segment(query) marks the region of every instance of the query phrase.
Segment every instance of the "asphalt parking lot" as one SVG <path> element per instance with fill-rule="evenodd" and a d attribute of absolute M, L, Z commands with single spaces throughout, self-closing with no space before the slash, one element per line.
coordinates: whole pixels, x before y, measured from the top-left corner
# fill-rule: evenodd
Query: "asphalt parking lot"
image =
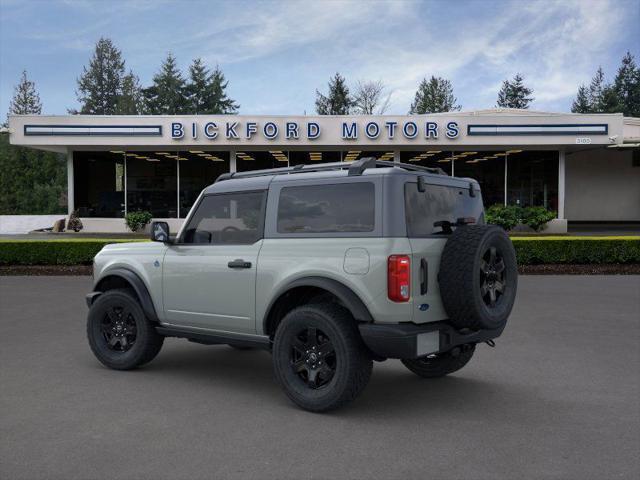
<path fill-rule="evenodd" d="M 360 400 L 339 412 L 319 415 L 300 411 L 289 402 L 274 381 L 268 352 L 237 351 L 225 346 L 203 346 L 176 339 L 168 340 L 159 356 L 143 370 L 121 373 L 103 368 L 92 355 L 85 339 L 85 293 L 90 287 L 90 277 L 0 277 L 0 479 L 141 479 L 256 478 L 471 479 L 530 478 L 587 479 L 638 478 L 640 467 L 640 276 L 524 276 L 510 323 L 494 350 L 483 344 L 469 365 L 453 376 L 435 381 L 417 378 L 396 361 L 375 364 L 371 382 Z"/>

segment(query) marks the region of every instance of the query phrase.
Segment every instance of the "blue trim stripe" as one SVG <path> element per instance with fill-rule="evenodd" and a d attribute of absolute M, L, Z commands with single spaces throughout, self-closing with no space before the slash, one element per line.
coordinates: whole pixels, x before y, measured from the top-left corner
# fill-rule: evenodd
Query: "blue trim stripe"
<path fill-rule="evenodd" d="M 162 136 L 162 125 L 57 125 L 42 124 L 38 125 L 24 125 L 24 136 L 88 136 L 129 137 Z"/>
<path fill-rule="evenodd" d="M 511 125 L 505 124 L 501 125 L 493 124 L 476 124 L 467 126 L 467 136 L 497 136 L 522 135 L 526 136 L 547 135 L 608 135 L 608 124 L 529 124 Z"/>

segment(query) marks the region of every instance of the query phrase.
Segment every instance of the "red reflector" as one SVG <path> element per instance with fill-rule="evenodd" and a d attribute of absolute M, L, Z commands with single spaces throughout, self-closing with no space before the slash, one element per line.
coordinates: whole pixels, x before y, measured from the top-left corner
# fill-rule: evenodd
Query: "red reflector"
<path fill-rule="evenodd" d="M 388 259 L 388 298 L 395 302 L 407 302 L 410 297 L 410 258 L 406 255 L 391 255 Z"/>

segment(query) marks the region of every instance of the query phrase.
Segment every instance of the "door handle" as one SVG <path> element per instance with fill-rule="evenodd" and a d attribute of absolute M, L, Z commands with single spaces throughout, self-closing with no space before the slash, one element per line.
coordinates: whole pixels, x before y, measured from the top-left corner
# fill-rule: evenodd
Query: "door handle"
<path fill-rule="evenodd" d="M 251 268 L 252 264 L 242 259 L 237 259 L 232 261 L 228 262 L 228 266 L 229 268 L 238 269 L 246 269 Z"/>

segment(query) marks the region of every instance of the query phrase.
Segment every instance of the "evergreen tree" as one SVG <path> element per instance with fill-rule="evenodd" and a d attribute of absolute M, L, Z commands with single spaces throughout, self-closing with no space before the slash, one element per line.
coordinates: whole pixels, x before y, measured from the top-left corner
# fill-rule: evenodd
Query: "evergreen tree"
<path fill-rule="evenodd" d="M 188 105 L 185 89 L 186 85 L 181 73 L 177 66 L 176 58 L 170 53 L 163 62 L 159 73 L 154 76 L 152 86 L 142 91 L 145 97 L 147 110 L 152 114 L 166 114 L 170 115 L 188 113 Z"/>
<path fill-rule="evenodd" d="M 589 92 L 585 86 L 581 85 L 578 90 L 576 98 L 572 103 L 571 112 L 574 113 L 591 113 L 591 105 L 590 101 Z"/>
<path fill-rule="evenodd" d="M 613 86 L 624 116 L 629 116 L 640 117 L 640 70 L 636 65 L 633 55 L 629 52 L 622 58 L 622 63 L 618 70 Z"/>
<path fill-rule="evenodd" d="M 512 81 L 506 80 L 503 82 L 502 87 L 498 94 L 497 106 L 504 108 L 527 109 L 534 98 L 530 96 L 533 92 L 533 90 L 525 86 L 523 81 L 524 79 L 520 74 L 516 74 Z"/>
<path fill-rule="evenodd" d="M 59 154 L 10 145 L 9 140 L 9 135 L 3 133 L 0 137 L 0 214 L 43 214 L 64 213 L 66 209 L 66 158 Z M 42 107 L 34 83 L 28 80 L 24 71 L 10 103 L 9 112 L 13 114 L 40 114 Z"/>
<path fill-rule="evenodd" d="M 23 70 L 19 84 L 14 88 L 14 95 L 10 103 L 9 109 L 9 113 L 18 115 L 33 114 L 41 114 L 42 106 L 41 102 L 33 81 L 28 80 L 26 70 Z"/>
<path fill-rule="evenodd" d="M 120 95 L 118 96 L 116 108 L 117 114 L 128 115 L 136 115 L 144 113 L 144 100 L 138 77 L 130 71 L 128 74 L 123 77 L 122 82 Z"/>
<path fill-rule="evenodd" d="M 208 90 L 210 93 L 208 109 L 206 113 L 219 114 L 236 114 L 240 106 L 236 102 L 227 96 L 226 91 L 228 84 L 223 73 L 217 65 L 208 83 Z"/>
<path fill-rule="evenodd" d="M 195 59 L 189 69 L 190 78 L 186 88 L 189 112 L 195 114 L 235 114 L 240 106 L 226 96 L 226 90 L 228 83 L 225 79 L 224 74 L 217 65 L 211 74 L 204 64 L 201 59 Z"/>
<path fill-rule="evenodd" d="M 453 88 L 450 81 L 440 77 L 431 76 L 429 80 L 425 78 L 422 80 L 415 95 L 414 101 L 411 105 L 409 114 L 422 114 L 442 112 L 456 111 L 460 110 L 461 106 L 456 104 L 457 100 L 453 93 Z"/>
<path fill-rule="evenodd" d="M 210 73 L 200 58 L 196 58 L 189 67 L 189 72 L 190 78 L 185 90 L 188 101 L 190 113 L 194 114 L 211 113 L 206 111 L 208 106 L 208 88 Z"/>
<path fill-rule="evenodd" d="M 316 89 L 316 110 L 319 115 L 346 115 L 350 113 L 355 101 L 351 97 L 345 79 L 337 72 L 334 77 L 329 80 L 329 91 L 327 97 Z"/>
<path fill-rule="evenodd" d="M 80 113 L 85 114 L 112 115 L 117 113 L 117 106 L 122 87 L 122 82 L 125 75 L 125 64 L 120 50 L 116 48 L 112 41 L 107 38 L 100 38 L 96 45 L 95 50 L 88 67 L 83 67 L 83 73 L 77 81 L 78 85 L 77 98 L 81 105 Z"/>
<path fill-rule="evenodd" d="M 604 93 L 607 86 L 605 80 L 604 72 L 600 65 L 597 70 L 589 85 L 589 93 L 590 113 L 600 113 L 604 112 Z"/>

